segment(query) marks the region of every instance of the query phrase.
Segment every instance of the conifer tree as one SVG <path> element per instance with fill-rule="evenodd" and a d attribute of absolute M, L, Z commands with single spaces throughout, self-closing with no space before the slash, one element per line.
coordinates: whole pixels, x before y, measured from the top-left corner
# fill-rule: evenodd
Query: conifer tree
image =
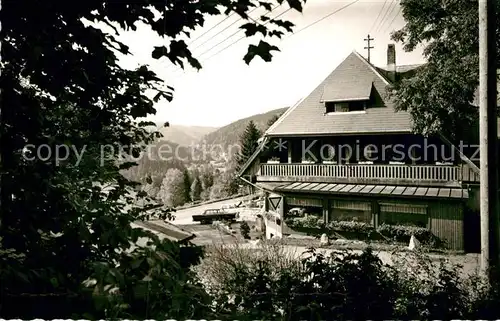
<path fill-rule="evenodd" d="M 200 180 L 198 176 L 196 176 L 193 180 L 193 181 L 190 188 L 191 190 L 191 199 L 192 201 L 196 201 L 200 200 L 201 196 L 202 189 L 202 185 Z"/>
<path fill-rule="evenodd" d="M 267 122 L 267 128 L 271 127 L 277 120 L 281 117 L 282 113 L 278 114 L 276 114 L 271 117 Z"/>
<path fill-rule="evenodd" d="M 241 168 L 247 161 L 255 151 L 258 145 L 258 141 L 261 136 L 260 130 L 258 129 L 253 121 L 250 121 L 247 126 L 244 132 L 240 138 L 240 145 L 241 149 L 237 156 L 237 170 L 241 169 Z"/>
<path fill-rule="evenodd" d="M 192 201 L 191 198 L 191 179 L 189 173 L 187 169 L 186 168 L 183 172 L 183 196 L 186 203 L 188 203 Z"/>

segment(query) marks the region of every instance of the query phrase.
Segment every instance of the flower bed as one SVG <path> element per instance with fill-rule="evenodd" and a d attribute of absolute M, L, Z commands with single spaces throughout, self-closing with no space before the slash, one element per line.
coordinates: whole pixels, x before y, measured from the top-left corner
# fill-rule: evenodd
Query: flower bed
<path fill-rule="evenodd" d="M 326 224 L 323 219 L 313 216 L 309 216 L 306 218 L 296 218 L 288 219 L 285 221 L 288 227 L 302 233 L 314 236 L 319 236 L 324 233 L 330 236 L 335 235 L 339 235 L 348 239 L 369 240 L 377 240 L 381 237 L 375 233 L 374 227 L 367 223 L 351 221 L 333 221 Z"/>
<path fill-rule="evenodd" d="M 398 242 L 408 243 L 413 234 L 417 239 L 417 240 L 426 245 L 433 247 L 439 247 L 443 245 L 443 242 L 428 229 L 426 228 L 410 226 L 393 225 L 389 225 L 383 224 L 377 228 L 377 231 L 384 236 Z"/>
<path fill-rule="evenodd" d="M 433 247 L 440 247 L 444 243 L 429 230 L 425 228 L 411 226 L 391 225 L 382 225 L 375 229 L 371 224 L 362 222 L 350 221 L 333 221 L 325 224 L 322 218 L 314 216 L 309 216 L 306 218 L 289 218 L 285 220 L 286 225 L 294 230 L 313 236 L 319 236 L 324 233 L 330 236 L 335 235 L 339 235 L 347 239 L 368 240 L 384 240 L 408 244 L 412 234 L 423 244 Z"/>

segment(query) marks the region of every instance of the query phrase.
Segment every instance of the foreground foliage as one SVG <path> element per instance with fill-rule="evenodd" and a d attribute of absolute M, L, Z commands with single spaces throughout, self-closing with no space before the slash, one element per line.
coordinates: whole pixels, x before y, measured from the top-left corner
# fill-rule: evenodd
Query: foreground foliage
<path fill-rule="evenodd" d="M 412 51 L 421 46 L 425 46 L 424 53 L 428 64 L 418 69 L 415 75 L 398 83 L 392 93 L 397 103 L 397 109 L 407 111 L 411 114 L 414 124 L 414 130 L 419 133 L 430 134 L 442 133 L 457 143 L 460 138 L 470 142 L 478 141 L 477 122 L 478 118 L 477 104 L 474 104 L 474 98 L 479 82 L 479 46 L 478 27 L 479 23 L 477 2 L 465 0 L 448 1 L 432 0 L 401 0 L 402 14 L 406 23 L 403 28 L 393 33 L 391 38 L 401 43 L 406 51 Z M 500 38 L 500 1 L 493 1 L 497 7 L 496 14 L 496 39 Z M 500 48 L 500 42 L 496 40 L 497 55 Z"/>
<path fill-rule="evenodd" d="M 346 251 L 333 251 L 328 254 L 312 249 L 301 255 L 289 251 L 278 244 L 267 243 L 256 249 L 250 250 L 235 246 L 212 249 L 197 270 L 215 300 L 215 307 L 218 316 L 235 319 L 296 320 L 421 319 L 428 320 L 433 319 L 496 318 L 500 315 L 500 308 L 492 303 L 499 299 L 497 287 L 489 289 L 476 274 L 461 275 L 459 267 L 441 260 L 437 261 L 422 253 L 393 253 L 391 257 L 392 265 L 385 264 L 369 249 L 359 254 Z"/>
<path fill-rule="evenodd" d="M 0 211 L 0 255 L 1 317 L 29 319 L 40 318 L 68 318 L 81 316 L 143 318 L 199 318 L 204 312 L 202 301 L 203 290 L 187 271 L 188 266 L 196 262 L 196 254 L 183 265 L 177 265 L 178 254 L 186 251 L 145 231 L 132 228 L 130 223 L 156 215 L 165 218 L 171 217 L 168 210 L 152 213 L 156 205 L 153 199 L 142 200 L 148 193 L 136 190 L 137 185 L 122 176 L 122 171 L 134 166 L 133 160 L 159 135 L 146 129 L 154 124 L 137 120 L 155 113 L 155 103 L 161 100 L 171 101 L 174 89 L 167 86 L 145 65 L 132 71 L 118 66 L 118 56 L 130 54 L 128 47 L 117 39 L 118 29 L 135 30 L 138 22 L 143 23 L 164 39 L 165 44 L 151 48 L 153 59 L 165 58 L 182 67 L 187 64 L 200 69 L 200 64 L 180 37 L 203 25 L 207 15 L 227 15 L 234 12 L 242 18 L 242 28 L 247 36 L 262 34 L 264 39 L 250 47 L 244 59 L 248 64 L 256 55 L 268 62 L 277 49 L 266 42 L 269 37 L 280 37 L 291 30 L 293 24 L 270 15 L 258 17 L 266 21 L 266 27 L 248 15 L 250 11 L 259 6 L 267 13 L 273 9 L 272 4 L 286 4 L 300 12 L 303 1 L 293 0 L 272 2 L 239 0 L 201 1 L 94 1 L 72 2 L 23 0 L 2 2 L 2 60 L 1 71 L 2 105 L 0 135 L 1 206 Z M 138 247 L 128 253 L 140 238 L 150 238 L 156 249 L 155 253 Z M 109 26 L 112 33 L 104 33 L 95 23 Z M 94 290 L 87 292 L 84 281 Z M 150 206 L 136 205 L 137 200 Z"/>

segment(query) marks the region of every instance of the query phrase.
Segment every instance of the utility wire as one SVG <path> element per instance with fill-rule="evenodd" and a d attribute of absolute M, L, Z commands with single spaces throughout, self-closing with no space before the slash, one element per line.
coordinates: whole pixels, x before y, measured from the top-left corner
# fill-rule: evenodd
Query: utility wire
<path fill-rule="evenodd" d="M 374 21 L 370 29 L 369 28 L 369 33 L 372 33 L 374 26 L 375 28 L 376 23 L 380 17 L 383 10 L 388 0 L 385 0 L 382 7 L 377 16 L 377 17 Z"/>
<path fill-rule="evenodd" d="M 239 38 L 235 41 L 222 49 L 211 55 L 202 62 L 204 63 L 210 59 L 224 51 L 235 44 L 242 40 L 246 38 L 245 34 L 244 36 L 243 36 Z M 273 20 L 274 20 L 285 14 L 292 9 L 290 8 L 286 10 L 273 18 Z M 270 22 L 270 19 L 263 24 L 264 26 Z"/>
<path fill-rule="evenodd" d="M 235 32 L 228 37 L 219 42 L 213 46 L 206 50 L 200 54 L 199 55 L 200 57 L 207 53 L 213 49 L 218 46 L 242 31 L 243 30 L 238 28 Z M 264 15 L 265 16 L 273 11 L 279 7 L 277 6 L 274 8 L 269 12 Z M 262 25 L 266 25 L 269 21 L 267 21 L 267 22 Z M 274 19 L 277 18 L 276 16 Z M 235 41 L 238 42 L 239 40 Z M 244 35 L 243 39 L 245 37 Z M 289 8 L 288 10 L 290 10 Z"/>
<path fill-rule="evenodd" d="M 194 48 L 190 50 L 193 51 L 202 46 L 229 28 L 238 22 L 242 20 L 241 16 L 240 18 L 236 20 L 227 26 L 211 37 L 200 44 L 194 47 Z M 237 33 L 241 31 L 242 30 L 238 28 L 238 30 L 230 36 L 221 41 L 207 50 L 200 54 L 198 55 L 200 56 L 206 53 L 219 45 L 235 35 Z M 183 70 L 183 68 L 176 66 L 173 67 L 175 68 L 173 71 L 174 74 L 179 72 Z M 257 9 L 260 7 L 255 7 L 247 14 L 249 15 Z M 277 8 L 275 6 L 275 8 L 270 11 L 272 11 Z M 228 17 L 227 18 L 223 20 L 223 21 L 227 19 Z"/>
<path fill-rule="evenodd" d="M 388 7 L 387 8 L 385 12 L 385 13 L 375 29 L 375 33 L 378 33 L 378 31 L 380 28 L 383 23 L 384 25 L 385 20 L 390 9 L 392 5 L 392 4 L 396 1 L 392 0 Z"/>
<path fill-rule="evenodd" d="M 194 47 L 194 48 L 190 50 L 193 51 L 202 46 L 229 28 L 238 22 L 242 20 L 241 16 L 240 18 L 236 20 L 214 35 L 200 44 Z M 260 7 L 255 7 L 255 8 L 251 10 L 248 14 L 250 14 L 254 11 Z M 228 16 L 226 19 L 229 18 Z"/>
<path fill-rule="evenodd" d="M 216 24 L 208 30 L 191 41 L 189 45 L 191 45 L 199 39 L 203 37 L 203 36 L 207 34 L 214 29 L 227 20 L 234 15 L 235 12 L 232 12 L 222 20 Z"/>
<path fill-rule="evenodd" d="M 200 57 L 207 53 L 216 47 L 225 42 L 229 39 L 236 35 L 238 33 L 242 31 L 243 30 L 238 28 L 238 30 L 232 34 L 208 49 L 206 50 L 202 53 L 198 55 Z M 247 37 L 245 35 L 231 43 L 227 46 L 218 51 L 202 61 L 201 63 L 203 63 L 212 58 L 223 51 L 245 38 Z M 290 8 L 283 12 L 272 19 L 275 19 L 284 14 L 288 11 L 292 9 Z M 280 6 L 277 6 L 263 16 L 265 16 L 269 14 L 273 11 L 279 7 Z M 184 70 L 182 68 L 178 68 L 174 73 Z M 262 25 L 265 25 L 271 21 L 269 20 Z"/>
<path fill-rule="evenodd" d="M 388 26 L 384 31 L 385 34 L 390 28 L 396 19 L 399 15 L 401 11 L 401 6 L 399 6 L 398 10 Z"/>
<path fill-rule="evenodd" d="M 380 27 L 381 28 L 377 31 L 380 33 L 381 32 L 383 27 L 390 17 L 390 16 L 396 7 L 398 7 L 398 2 L 396 1 L 394 1 L 394 6 L 393 4 L 392 8 L 387 16 L 386 22 L 385 20 Z"/>
<path fill-rule="evenodd" d="M 335 10 L 327 15 L 319 19 L 299 30 L 293 33 L 288 37 L 283 40 L 285 40 L 303 31 L 324 20 L 343 10 L 359 1 L 360 0 L 355 0 L 340 8 Z M 218 54 L 219 54 L 233 45 L 245 38 L 247 36 L 242 36 L 242 37 L 238 39 L 224 48 L 215 53 L 204 60 L 203 63 L 212 58 Z M 281 16 L 288 12 L 288 11 L 292 9 L 290 8 L 273 18 L 274 19 L 276 19 Z M 234 34 L 224 40 L 223 42 L 234 35 Z M 265 25 L 271 21 L 267 21 L 264 25 Z"/>
<path fill-rule="evenodd" d="M 206 50 L 199 54 L 199 56 L 202 56 L 210 51 L 216 47 L 220 45 L 228 40 L 240 32 L 241 32 L 241 29 L 238 28 L 236 31 L 229 36 L 222 40 L 217 43 Z"/>
<path fill-rule="evenodd" d="M 206 62 L 210 59 L 221 53 L 237 43 L 242 40 L 246 38 L 246 35 L 243 35 L 243 36 L 239 38 L 235 41 L 211 55 L 205 59 L 201 62 L 202 64 Z M 290 8 L 287 9 L 270 20 L 266 21 L 263 25 L 264 26 L 273 20 L 277 19 L 292 9 Z M 224 42 L 236 34 L 236 33 L 242 31 L 239 29 L 238 31 L 221 42 L 221 43 Z M 268 14 L 275 10 L 277 7 L 274 8 L 274 9 L 267 13 Z M 180 68 L 177 71 L 183 70 Z M 175 77 L 174 80 L 178 78 L 179 77 Z"/>
<path fill-rule="evenodd" d="M 360 0 L 354 0 L 348 4 L 334 11 L 320 19 L 312 23 L 301 29 L 296 32 L 292 33 L 289 37 L 285 38 L 288 39 L 293 36 L 296 35 L 301 32 L 318 23 L 324 20 L 341 11 L 354 4 Z"/>
<path fill-rule="evenodd" d="M 293 33 L 287 39 L 294 35 L 295 35 L 320 22 L 345 9 L 351 5 L 359 1 L 360 0 L 355 0 L 350 3 L 342 7 L 319 19 L 299 30 Z M 212 55 L 203 61 L 203 63 L 212 58 L 223 51 L 227 49 L 238 42 L 246 38 L 246 36 L 242 36 L 234 42 L 222 49 Z M 285 14 L 292 9 L 290 8 L 273 18 L 274 19 L 276 19 Z M 264 25 L 265 25 L 271 21 L 267 21 Z"/>

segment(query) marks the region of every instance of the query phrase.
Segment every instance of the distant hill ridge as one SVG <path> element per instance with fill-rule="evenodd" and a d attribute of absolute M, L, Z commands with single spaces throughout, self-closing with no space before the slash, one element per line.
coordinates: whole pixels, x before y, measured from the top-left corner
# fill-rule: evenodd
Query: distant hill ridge
<path fill-rule="evenodd" d="M 218 129 L 217 127 L 195 126 L 189 126 L 172 124 L 168 127 L 163 127 L 163 124 L 158 124 L 158 130 L 163 134 L 162 141 L 168 141 L 180 145 L 185 146 L 189 146 L 197 144 L 205 135 Z"/>
<path fill-rule="evenodd" d="M 201 142 L 210 145 L 220 145 L 225 148 L 232 145 L 237 144 L 247 125 L 250 121 L 254 121 L 255 125 L 263 132 L 268 128 L 267 122 L 276 115 L 281 115 L 289 108 L 287 107 L 283 108 L 275 109 L 265 113 L 255 115 L 241 119 L 215 130 L 202 137 Z"/>
<path fill-rule="evenodd" d="M 263 132 L 267 129 L 269 120 L 276 116 L 284 113 L 289 108 L 280 108 L 264 113 L 255 115 L 241 119 L 220 128 L 197 126 L 186 126 L 173 124 L 168 127 L 163 127 L 163 123 L 157 125 L 156 129 L 162 133 L 164 137 L 150 145 L 147 151 L 149 155 L 145 155 L 138 161 L 139 166 L 129 169 L 127 172 L 128 177 L 132 179 L 139 180 L 154 173 L 163 173 L 169 168 L 177 168 L 181 170 L 188 166 L 195 164 L 202 165 L 214 162 L 226 167 L 229 167 L 230 155 L 224 154 L 224 158 L 220 158 L 220 151 L 219 146 L 213 150 L 208 150 L 208 156 L 205 148 L 197 145 L 214 146 L 217 144 L 221 144 L 225 151 L 229 151 L 228 146 L 238 144 L 240 138 L 249 122 L 253 120 L 258 128 Z"/>

